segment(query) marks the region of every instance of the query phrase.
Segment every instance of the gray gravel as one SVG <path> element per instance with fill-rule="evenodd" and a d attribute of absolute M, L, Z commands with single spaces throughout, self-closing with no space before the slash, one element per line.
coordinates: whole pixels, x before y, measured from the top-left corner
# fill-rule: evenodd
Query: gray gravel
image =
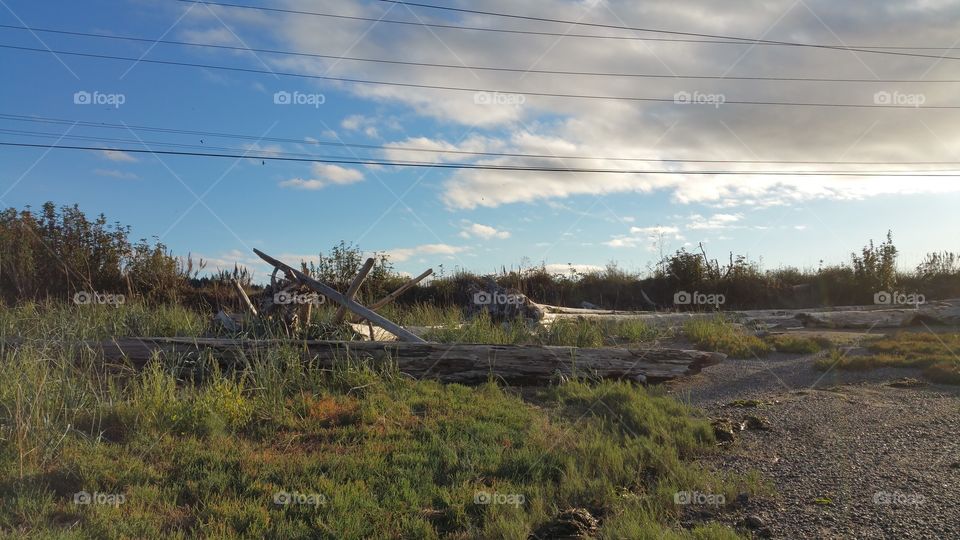
<path fill-rule="evenodd" d="M 916 370 L 886 369 L 860 373 L 816 371 L 813 367 L 814 357 L 774 354 L 765 359 L 730 360 L 692 377 L 669 384 L 669 391 L 714 417 L 741 418 L 749 414 L 768 418 L 773 429 L 740 431 L 736 441 L 710 460 L 715 467 L 735 472 L 760 471 L 773 487 L 772 494 L 751 498 L 706 517 L 749 530 L 746 521 L 774 538 L 960 538 L 960 387 L 933 385 L 916 388 L 892 388 L 886 383 L 905 377 L 922 378 Z M 757 408 L 736 408 L 727 405 L 737 399 L 758 399 L 765 403 Z"/>

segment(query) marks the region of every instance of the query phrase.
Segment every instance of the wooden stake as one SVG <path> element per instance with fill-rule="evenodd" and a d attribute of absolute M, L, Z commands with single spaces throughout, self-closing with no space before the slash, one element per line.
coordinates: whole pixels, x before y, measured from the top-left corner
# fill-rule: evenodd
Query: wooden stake
<path fill-rule="evenodd" d="M 414 286 L 427 277 L 432 274 L 433 270 L 432 269 L 428 269 L 420 275 L 412 279 L 385 297 L 370 306 L 370 310 L 376 310 L 392 302 L 403 293 L 410 288 Z"/>
<path fill-rule="evenodd" d="M 236 288 L 238 292 L 240 297 L 246 306 L 249 310 L 255 317 L 259 316 L 257 311 L 248 296 L 243 289 L 241 285 L 238 280 L 234 279 L 232 281 Z"/>
<path fill-rule="evenodd" d="M 368 258 L 365 262 L 352 282 L 344 296 L 348 300 L 352 301 L 363 282 L 371 270 L 375 262 L 375 258 Z M 341 305 L 335 314 L 333 321 L 334 324 L 340 324 L 345 318 L 347 311 L 345 307 Z"/>

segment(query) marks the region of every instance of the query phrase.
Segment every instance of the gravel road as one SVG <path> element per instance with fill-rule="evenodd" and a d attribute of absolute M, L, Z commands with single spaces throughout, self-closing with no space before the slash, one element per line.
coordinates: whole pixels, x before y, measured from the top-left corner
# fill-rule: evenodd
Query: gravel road
<path fill-rule="evenodd" d="M 682 400 L 703 409 L 711 418 L 725 417 L 737 421 L 751 414 L 769 419 L 770 430 L 748 430 L 737 433 L 735 441 L 710 460 L 715 467 L 736 472 L 759 471 L 772 485 L 772 494 L 747 499 L 716 512 L 704 511 L 699 519 L 712 519 L 740 527 L 745 532 L 777 538 L 960 538 L 960 387 L 933 385 L 905 388 L 891 387 L 888 383 L 907 377 L 921 378 L 916 370 L 888 369 L 857 373 L 814 370 L 812 356 L 774 354 L 764 359 L 741 360 L 731 359 L 700 374 L 670 383 L 668 390 Z M 728 406 L 735 400 L 760 400 L 759 407 Z"/>

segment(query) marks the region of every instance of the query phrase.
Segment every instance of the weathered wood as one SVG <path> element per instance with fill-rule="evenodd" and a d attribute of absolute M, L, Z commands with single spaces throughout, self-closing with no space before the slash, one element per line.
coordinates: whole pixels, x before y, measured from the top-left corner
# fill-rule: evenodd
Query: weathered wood
<path fill-rule="evenodd" d="M 393 301 L 406 291 L 420 282 L 427 277 L 431 275 L 433 270 L 429 269 L 418 276 L 410 280 L 394 291 L 368 307 L 372 310 L 376 310 L 392 302 Z"/>
<path fill-rule="evenodd" d="M 697 373 L 703 368 L 724 361 L 724 354 L 690 350 L 669 349 L 579 348 L 572 347 L 380 342 L 250 340 L 168 338 L 125 338 L 104 342 L 89 342 L 85 345 L 102 352 L 105 362 L 128 361 L 138 367 L 148 363 L 156 352 L 168 358 L 195 357 L 203 352 L 212 352 L 223 362 L 233 362 L 261 356 L 269 350 L 285 343 L 299 350 L 304 360 L 322 368 L 330 368 L 349 359 L 365 359 L 376 365 L 395 365 L 401 372 L 417 378 L 437 379 L 443 382 L 471 384 L 481 383 L 492 377 L 513 385 L 543 385 L 562 377 L 598 377 L 655 383 Z"/>
<path fill-rule="evenodd" d="M 802 321 L 804 326 L 813 327 L 838 328 L 892 328 L 905 327 L 922 324 L 960 325 L 960 300 L 948 300 L 923 304 L 915 308 L 883 309 L 852 311 L 807 312 L 797 314 L 796 318 Z"/>
<path fill-rule="evenodd" d="M 375 323 L 389 331 L 404 341 L 421 344 L 424 340 L 366 307 L 346 298 L 336 290 L 310 277 L 282 262 L 254 248 L 255 253 L 268 263 L 293 275 L 302 283 L 331 300 L 346 307 L 354 313 Z"/>
<path fill-rule="evenodd" d="M 353 300 L 357 292 L 371 270 L 375 262 L 375 258 L 368 258 L 355 277 L 344 296 L 348 300 Z M 334 324 L 340 324 L 343 320 L 348 310 L 342 304 L 336 312 L 333 320 Z"/>
<path fill-rule="evenodd" d="M 232 281 L 236 288 L 240 297 L 246 306 L 253 316 L 258 316 L 258 313 L 256 309 L 248 296 L 237 279 L 233 279 Z"/>

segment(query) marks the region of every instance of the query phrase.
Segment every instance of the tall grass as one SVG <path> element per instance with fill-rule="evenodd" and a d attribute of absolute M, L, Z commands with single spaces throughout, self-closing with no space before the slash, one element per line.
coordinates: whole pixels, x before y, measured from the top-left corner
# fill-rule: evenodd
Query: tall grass
<path fill-rule="evenodd" d="M 493 383 L 474 388 L 410 380 L 389 366 L 373 366 L 356 359 L 341 358 L 331 369 L 302 361 L 297 350 L 275 347 L 226 370 L 209 361 L 158 357 L 140 372 L 104 367 L 87 349 L 37 341 L 0 349 L 0 485 L 6 495 L 0 501 L 0 534 L 112 538 L 181 537 L 441 538 L 525 538 L 567 507 L 587 508 L 604 519 L 600 537 L 729 537 L 733 532 L 713 525 L 686 530 L 673 527 L 680 513 L 672 497 L 677 490 L 723 493 L 732 501 L 736 493 L 759 489 L 755 478 L 719 476 L 692 463 L 698 455 L 712 451 L 713 436 L 708 422 L 671 398 L 627 384 L 572 382 L 543 390 L 533 406 Z M 273 497 L 282 491 L 323 496 L 319 505 L 277 505 Z M 123 495 L 123 503 L 74 505 L 75 492 Z M 480 494 L 521 495 L 519 504 L 481 504 Z M 66 335 L 95 335 L 101 323 L 75 322 Z M 23 329 L 27 323 L 7 320 L 8 327 Z"/>

